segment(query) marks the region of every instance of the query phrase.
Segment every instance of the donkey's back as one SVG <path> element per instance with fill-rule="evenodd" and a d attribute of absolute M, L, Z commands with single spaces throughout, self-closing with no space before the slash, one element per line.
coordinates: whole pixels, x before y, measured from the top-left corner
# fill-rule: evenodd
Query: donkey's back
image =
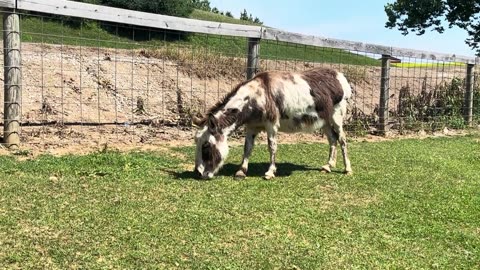
<path fill-rule="evenodd" d="M 246 124 L 249 126 L 264 129 L 265 125 L 272 124 L 278 127 L 278 131 L 287 132 L 310 132 L 321 129 L 327 124 L 332 124 L 335 113 L 341 113 L 343 116 L 346 109 L 346 102 L 351 96 L 352 90 L 344 75 L 332 69 L 322 68 L 318 68 L 301 72 L 266 72 L 258 75 L 248 83 L 244 87 L 250 91 L 249 98 L 258 100 L 254 104 L 262 104 L 262 114 L 257 114 L 257 119 L 253 119 Z"/>

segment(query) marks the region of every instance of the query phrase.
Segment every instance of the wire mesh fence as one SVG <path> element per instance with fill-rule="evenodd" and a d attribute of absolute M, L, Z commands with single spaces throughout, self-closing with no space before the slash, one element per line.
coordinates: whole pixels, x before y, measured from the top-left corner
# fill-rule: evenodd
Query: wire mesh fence
<path fill-rule="evenodd" d="M 44 147 L 78 144 L 119 143 L 141 144 L 146 143 L 161 143 L 167 140 L 189 140 L 192 136 L 191 117 L 203 113 L 246 77 L 249 38 L 173 31 L 53 15 L 25 12 L 20 14 L 20 27 L 22 63 L 21 134 L 22 143 Z M 388 120 L 386 124 L 390 132 L 402 133 L 466 128 L 465 115 L 465 97 L 467 86 L 467 65 L 462 62 L 435 61 L 392 54 L 389 59 Z M 334 68 L 344 73 L 355 90 L 349 106 L 346 128 L 351 135 L 359 136 L 378 132 L 382 71 L 382 55 L 364 51 L 312 46 L 264 39 L 260 41 L 257 72 L 269 70 L 299 71 L 321 66 Z M 478 80 L 474 80 L 473 121 L 478 124 L 480 117 L 480 97 Z M 475 78 L 479 70 L 475 68 Z"/>
<path fill-rule="evenodd" d="M 175 139 L 184 139 L 191 136 L 190 119 L 192 115 L 206 110 L 245 77 L 246 60 L 245 51 L 247 40 L 242 38 L 186 33 L 151 29 L 70 18 L 28 14 L 21 14 L 21 22 L 23 85 L 21 128 L 22 141 L 29 144 L 43 145 L 97 142 L 101 140 L 111 142 L 142 143 Z"/>

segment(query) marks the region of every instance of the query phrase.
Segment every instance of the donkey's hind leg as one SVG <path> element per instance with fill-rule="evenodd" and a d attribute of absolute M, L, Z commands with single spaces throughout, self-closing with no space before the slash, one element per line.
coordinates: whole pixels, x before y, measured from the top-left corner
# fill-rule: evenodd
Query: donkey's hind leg
<path fill-rule="evenodd" d="M 352 170 L 349 158 L 348 157 L 347 144 L 346 135 L 343 129 L 343 120 L 346 113 L 346 102 L 344 99 L 340 104 L 336 106 L 332 119 L 333 121 L 332 125 L 334 130 L 338 135 L 339 141 L 342 151 L 343 158 L 345 167 L 345 173 L 348 174 L 352 174 Z"/>
<path fill-rule="evenodd" d="M 336 159 L 337 153 L 336 149 L 338 138 L 338 134 L 333 130 L 332 126 L 328 125 L 324 126 L 324 131 L 327 137 L 329 144 L 329 157 L 328 162 L 326 165 L 322 166 L 322 171 L 325 172 L 329 173 L 331 172 L 331 168 L 336 166 Z"/>

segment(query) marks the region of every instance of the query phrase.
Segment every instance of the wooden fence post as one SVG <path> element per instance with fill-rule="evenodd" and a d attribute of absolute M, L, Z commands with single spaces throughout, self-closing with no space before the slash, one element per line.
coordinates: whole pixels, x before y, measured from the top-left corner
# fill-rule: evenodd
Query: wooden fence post
<path fill-rule="evenodd" d="M 21 101 L 21 89 L 22 85 L 21 70 L 21 59 L 20 28 L 19 15 L 14 12 L 16 11 L 5 10 L 3 16 L 3 39 L 4 61 L 4 145 L 9 148 L 14 148 L 19 146 L 20 142 L 19 131 L 20 133 Z"/>
<path fill-rule="evenodd" d="M 257 71 L 258 65 L 259 54 L 260 44 L 260 39 L 258 38 L 249 38 L 248 41 L 248 45 L 247 66 L 247 79 L 252 79 L 255 75 Z"/>
<path fill-rule="evenodd" d="M 473 64 L 467 64 L 466 83 L 466 88 L 464 102 L 464 117 L 466 125 L 471 126 L 473 121 L 473 111 L 474 81 L 474 71 L 475 65 Z"/>
<path fill-rule="evenodd" d="M 378 113 L 379 117 L 379 123 L 378 128 L 380 134 L 385 135 L 387 127 L 389 115 L 389 92 L 390 70 L 390 55 L 382 55 L 381 83 L 380 92 L 379 109 Z"/>

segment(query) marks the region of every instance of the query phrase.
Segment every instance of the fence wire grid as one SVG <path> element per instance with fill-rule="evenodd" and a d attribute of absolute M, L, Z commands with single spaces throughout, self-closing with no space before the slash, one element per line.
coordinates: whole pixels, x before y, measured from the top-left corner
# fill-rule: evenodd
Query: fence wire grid
<path fill-rule="evenodd" d="M 44 147 L 78 144 L 119 143 L 133 144 L 158 143 L 175 140 L 191 140 L 194 130 L 191 124 L 191 117 L 205 112 L 236 85 L 246 79 L 249 38 L 180 32 L 66 17 L 31 13 L 20 13 L 21 56 L 22 60 L 21 130 L 20 134 L 22 143 Z M 438 61 L 392 55 L 390 60 L 387 127 L 389 132 L 403 134 L 422 131 L 433 132 L 448 129 L 467 129 L 465 119 L 465 103 L 467 68 L 466 63 Z M 256 72 L 269 70 L 300 71 L 321 66 L 334 68 L 344 73 L 355 90 L 349 105 L 345 128 L 351 136 L 360 136 L 378 132 L 382 73 L 382 55 L 361 51 L 352 51 L 261 39 Z M 478 125 L 480 118 L 478 70 L 475 66 L 473 124 Z"/>

